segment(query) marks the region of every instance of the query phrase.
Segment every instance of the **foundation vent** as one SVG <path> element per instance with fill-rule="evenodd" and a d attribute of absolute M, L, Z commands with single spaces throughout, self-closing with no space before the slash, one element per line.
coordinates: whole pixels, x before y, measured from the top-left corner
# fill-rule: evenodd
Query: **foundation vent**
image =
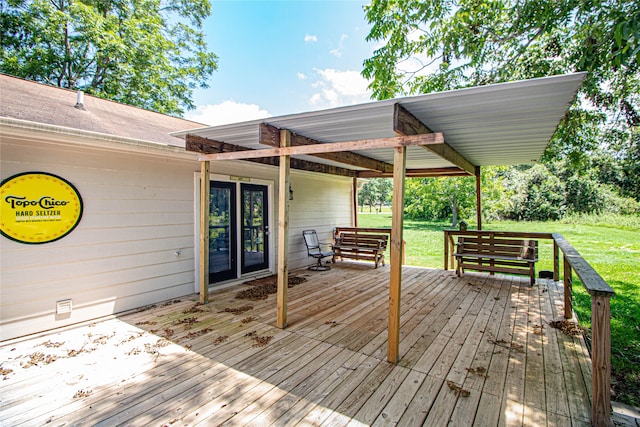
<path fill-rule="evenodd" d="M 57 301 L 56 306 L 56 314 L 58 315 L 62 315 L 71 313 L 72 309 L 72 299 L 68 299 L 66 300 Z"/>

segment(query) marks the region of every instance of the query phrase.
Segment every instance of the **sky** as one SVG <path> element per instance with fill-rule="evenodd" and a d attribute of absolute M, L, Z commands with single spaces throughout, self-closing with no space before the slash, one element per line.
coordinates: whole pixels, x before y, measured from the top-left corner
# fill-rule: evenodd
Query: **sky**
<path fill-rule="evenodd" d="M 374 43 L 365 41 L 370 25 L 366 22 L 363 7 L 369 1 L 353 0 L 291 0 L 283 1 L 261 0 L 212 0 L 212 14 L 204 24 L 208 48 L 218 56 L 218 69 L 208 81 L 209 89 L 195 89 L 193 99 L 197 109 L 185 112 L 185 118 L 210 125 L 229 123 L 297 113 L 365 102 L 370 101 L 370 92 L 367 88 L 368 83 L 361 75 L 363 61 L 371 56 L 376 47 Z"/>

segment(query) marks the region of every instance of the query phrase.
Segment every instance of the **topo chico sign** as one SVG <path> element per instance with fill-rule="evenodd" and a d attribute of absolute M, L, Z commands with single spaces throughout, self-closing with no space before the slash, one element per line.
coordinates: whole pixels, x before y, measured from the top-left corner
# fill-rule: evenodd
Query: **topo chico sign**
<path fill-rule="evenodd" d="M 83 209 L 81 196 L 73 185 L 64 179 L 55 175 L 43 172 L 25 172 L 5 179 L 0 186 L 0 227 L 2 235 L 8 238 L 22 243 L 35 244 L 48 243 L 59 239 L 70 233 L 78 224 L 82 216 Z"/>

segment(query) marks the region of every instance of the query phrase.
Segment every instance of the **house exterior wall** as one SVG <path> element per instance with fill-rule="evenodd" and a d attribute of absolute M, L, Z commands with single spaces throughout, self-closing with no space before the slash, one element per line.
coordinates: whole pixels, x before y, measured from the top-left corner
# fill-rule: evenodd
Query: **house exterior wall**
<path fill-rule="evenodd" d="M 289 222 L 289 257 L 288 264 L 290 270 L 313 264 L 314 260 L 308 257 L 302 234 L 302 230 L 315 229 L 321 242 L 332 242 L 334 229 L 339 226 L 350 226 L 352 222 L 352 178 L 344 178 L 313 173 L 298 173 L 293 170 L 291 181 L 294 192 L 293 199 L 290 203 Z"/>
<path fill-rule="evenodd" d="M 28 171 L 48 172 L 65 178 L 77 188 L 83 200 L 84 210 L 80 223 L 70 234 L 54 242 L 35 245 L 19 243 L 2 236 L 0 242 L 0 341 L 97 318 L 197 292 L 197 217 L 195 184 L 200 165 L 191 154 L 149 149 L 122 150 L 115 144 L 76 145 L 62 136 L 24 133 L 13 136 L 5 129 L 0 137 L 1 180 Z M 290 203 L 289 264 L 290 270 L 310 264 L 302 238 L 302 229 L 315 228 L 323 240 L 328 240 L 335 226 L 351 224 L 351 179 L 292 171 L 294 198 Z M 277 168 L 238 162 L 212 163 L 211 174 L 247 176 L 273 183 L 273 200 L 271 204 L 272 230 L 277 227 Z M 56 301 L 72 299 L 73 309 L 70 315 L 56 316 Z M 277 254 L 274 231 L 271 258 Z"/>

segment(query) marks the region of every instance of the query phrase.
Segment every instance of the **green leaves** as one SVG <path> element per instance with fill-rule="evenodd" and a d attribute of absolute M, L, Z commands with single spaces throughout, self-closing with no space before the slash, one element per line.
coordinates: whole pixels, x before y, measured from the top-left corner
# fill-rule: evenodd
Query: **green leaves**
<path fill-rule="evenodd" d="M 471 177 L 447 177 L 443 178 L 412 178 L 406 180 L 405 197 L 405 215 L 409 218 L 435 220 L 452 218 L 452 226 L 457 226 L 457 219 L 468 219 L 473 217 L 475 208 L 475 179 Z"/>
<path fill-rule="evenodd" d="M 210 2 L 203 0 L 184 0 L 166 3 L 159 0 L 61 0 L 53 1 L 45 0 L 2 2 L 0 10 L 0 48 L 0 71 L 21 77 L 71 89 L 80 89 L 97 96 L 170 114 L 181 115 L 184 108 L 193 108 L 192 90 L 197 87 L 206 87 L 206 79 L 217 69 L 217 57 L 207 49 L 201 24 L 211 12 Z"/>
<path fill-rule="evenodd" d="M 384 43 L 364 62 L 363 75 L 372 81 L 370 86 L 376 99 L 385 99 L 404 94 L 425 93 L 498 82 L 518 80 L 579 71 L 588 71 L 588 75 L 574 104 L 558 129 L 543 159 L 547 163 L 557 160 L 565 161 L 578 171 L 587 164 L 590 156 L 601 151 L 627 164 L 634 158 L 635 136 L 640 123 L 640 2 L 633 0 L 523 0 L 485 0 L 374 0 L 365 8 L 368 21 L 373 25 L 367 39 Z"/>

